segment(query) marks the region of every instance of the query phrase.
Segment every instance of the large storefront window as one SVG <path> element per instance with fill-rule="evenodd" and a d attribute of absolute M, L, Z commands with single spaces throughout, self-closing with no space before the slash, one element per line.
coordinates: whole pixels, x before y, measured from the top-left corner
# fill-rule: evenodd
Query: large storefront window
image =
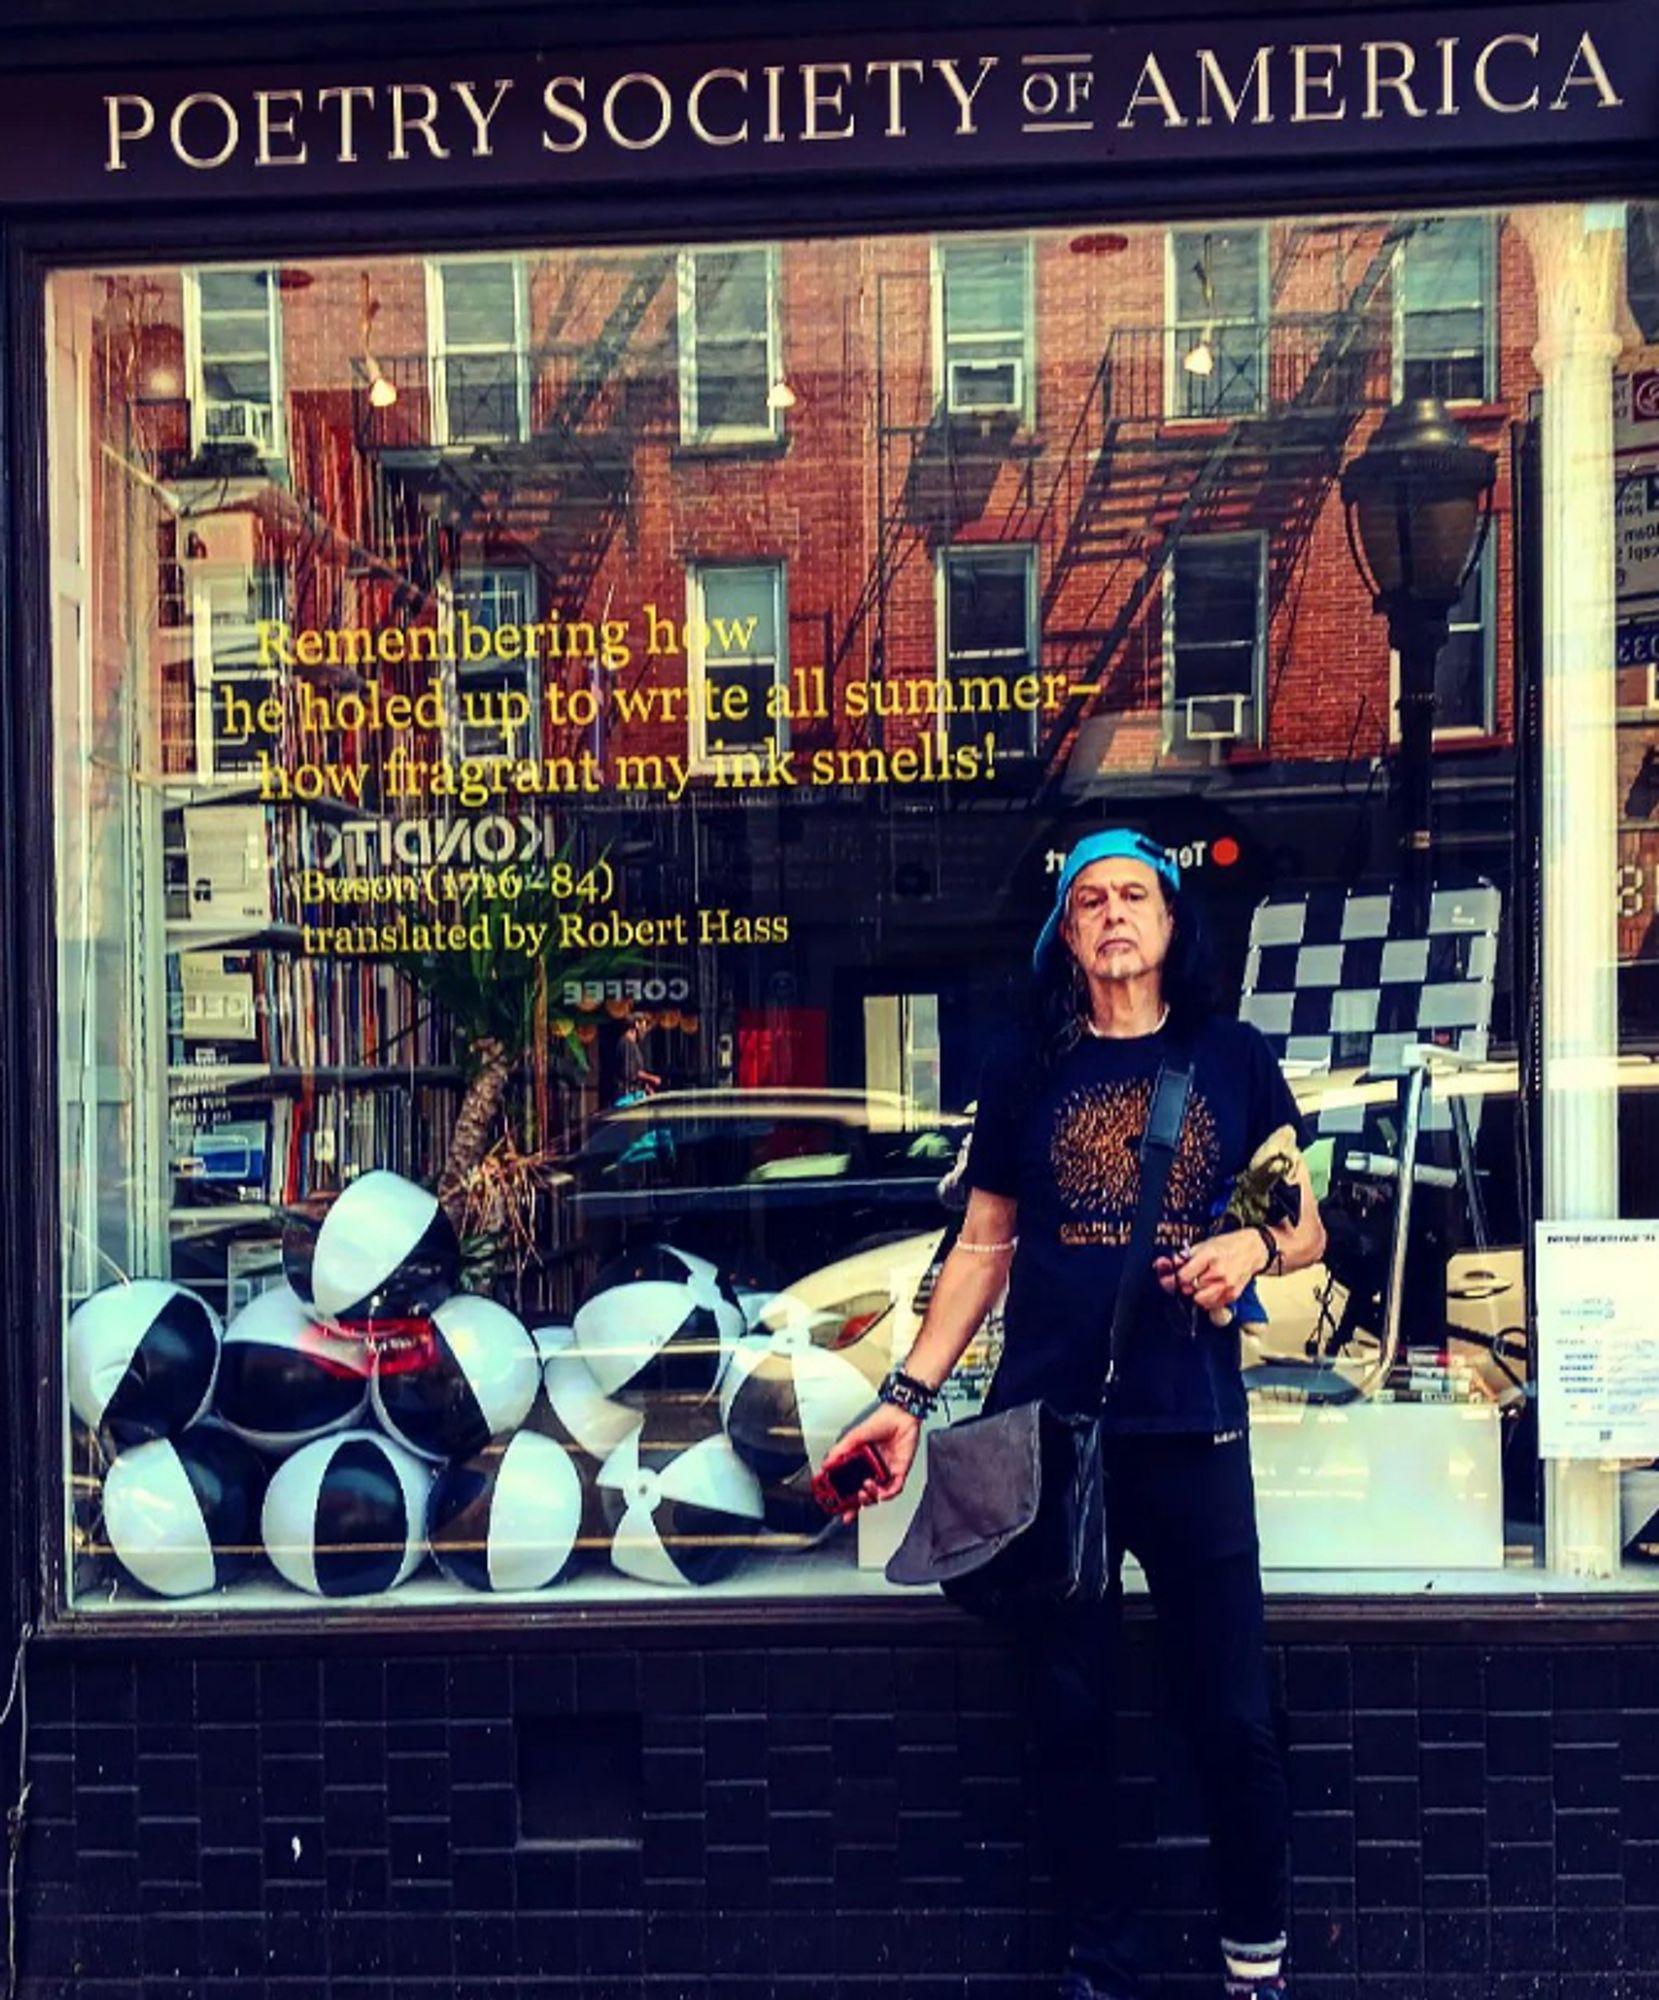
<path fill-rule="evenodd" d="M 1073 840 L 1127 819 L 1176 848 L 1209 921 L 1225 1004 L 1268 1034 L 1307 1117 L 1330 1251 L 1320 1268 L 1262 1283 L 1264 1318 L 1245 1333 L 1266 1565 L 1289 1588 L 1351 1589 L 1426 1571 L 1481 1589 L 1549 1562 L 1527 1289 L 1539 1146 L 1522 1081 L 1538 1029 L 1527 705 L 1542 668 L 1523 613 L 1545 542 L 1518 498 L 1544 420 L 1533 265 L 1519 217 L 1486 214 L 1097 229 L 60 272 L 50 286 L 61 1182 L 70 1601 L 89 1613 L 178 1599 L 234 1613 L 342 1597 L 410 1607 L 516 1591 L 549 1603 L 879 1592 L 904 1505 L 832 1528 L 809 1493 L 822 1454 L 907 1351 L 955 1224 L 945 1197 L 989 1045 L 1022 1006 L 1032 943 Z M 1409 756 L 1394 712 L 1402 670 L 1350 555 L 1338 478 L 1395 401 L 1440 396 L 1497 465 L 1492 523 L 1437 662 L 1429 892 L 1401 876 Z M 1643 1063 L 1653 673 L 1633 585 L 1618 693 L 1626 1056 L 1618 1092 L 1626 1213 L 1654 1181 Z M 1000 1350 L 995 1314 L 950 1387 L 948 1418 L 976 1409 Z"/>

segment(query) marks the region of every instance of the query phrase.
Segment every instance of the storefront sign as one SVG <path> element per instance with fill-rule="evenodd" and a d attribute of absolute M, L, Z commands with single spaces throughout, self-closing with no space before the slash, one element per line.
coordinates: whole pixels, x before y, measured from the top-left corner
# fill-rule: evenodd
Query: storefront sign
<path fill-rule="evenodd" d="M 1621 611 L 1659 597 L 1659 466 L 1651 469 L 1645 464 L 1634 468 L 1620 465 L 1616 507 L 1616 574 L 1617 602 Z"/>
<path fill-rule="evenodd" d="M 1613 1459 L 1659 1455 L 1659 1324 L 1654 1319 L 1653 1300 L 1659 1293 L 1659 1221 L 1611 1221 L 1603 1223 L 1540 1223 L 1537 1232 L 1538 1336 L 1540 1451 L 1545 1458 Z"/>
<path fill-rule="evenodd" d="M 118 77 L 12 75 L 0 92 L 0 200 L 39 204 L 337 193 L 469 193 L 502 186 L 567 186 L 736 176 L 1140 167 L 1470 149 L 1498 151 L 1644 140 L 1659 131 L 1659 47 L 1635 7 L 1605 1 L 1575 7 L 1364 19 L 1324 28 L 1306 20 L 1101 26 L 1028 35 L 826 37 L 718 48 L 545 51 L 389 65 L 127 72 Z"/>

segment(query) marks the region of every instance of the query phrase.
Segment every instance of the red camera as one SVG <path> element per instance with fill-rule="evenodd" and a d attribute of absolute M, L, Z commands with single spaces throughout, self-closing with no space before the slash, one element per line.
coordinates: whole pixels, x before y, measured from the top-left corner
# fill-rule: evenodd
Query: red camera
<path fill-rule="evenodd" d="M 849 1505 L 856 1505 L 861 1489 L 868 1480 L 885 1483 L 889 1475 L 884 1460 L 874 1446 L 866 1443 L 850 1456 L 816 1475 L 811 1486 L 813 1497 L 827 1515 L 840 1515 Z"/>

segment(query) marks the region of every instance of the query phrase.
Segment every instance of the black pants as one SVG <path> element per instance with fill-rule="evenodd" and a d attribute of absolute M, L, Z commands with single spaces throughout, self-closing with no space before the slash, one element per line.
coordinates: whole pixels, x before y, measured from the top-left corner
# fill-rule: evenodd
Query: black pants
<path fill-rule="evenodd" d="M 1132 1897 L 1115 1831 L 1113 1730 L 1117 1706 L 1122 1556 L 1126 1548 L 1141 1561 L 1156 1611 L 1168 1699 L 1193 1751 L 1209 1825 L 1223 1941 L 1267 1947 L 1285 1936 L 1289 1799 L 1270 1715 L 1263 1651 L 1263 1611 L 1248 1437 L 1138 1436 L 1106 1440 L 1111 1589 L 1104 1602 L 1054 1618 L 1036 1633 L 1037 1727 L 1043 1811 L 1075 1965 L 1108 1993 L 1127 1994 L 1134 1988 Z"/>

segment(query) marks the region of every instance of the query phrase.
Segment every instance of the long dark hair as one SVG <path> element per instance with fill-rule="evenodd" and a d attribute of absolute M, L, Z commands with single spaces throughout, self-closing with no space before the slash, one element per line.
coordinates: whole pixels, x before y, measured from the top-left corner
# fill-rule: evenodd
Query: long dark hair
<path fill-rule="evenodd" d="M 1217 1007 L 1212 962 L 1201 913 L 1190 891 L 1173 889 L 1161 875 L 1156 878 L 1175 925 L 1162 970 L 1161 991 L 1170 1011 L 1170 1028 L 1178 1034 L 1191 1035 Z M 1035 978 L 1035 1011 L 1040 1053 L 1045 1068 L 1060 1060 L 1081 1039 L 1088 1003 L 1087 982 L 1064 940 L 1057 938 Z"/>

